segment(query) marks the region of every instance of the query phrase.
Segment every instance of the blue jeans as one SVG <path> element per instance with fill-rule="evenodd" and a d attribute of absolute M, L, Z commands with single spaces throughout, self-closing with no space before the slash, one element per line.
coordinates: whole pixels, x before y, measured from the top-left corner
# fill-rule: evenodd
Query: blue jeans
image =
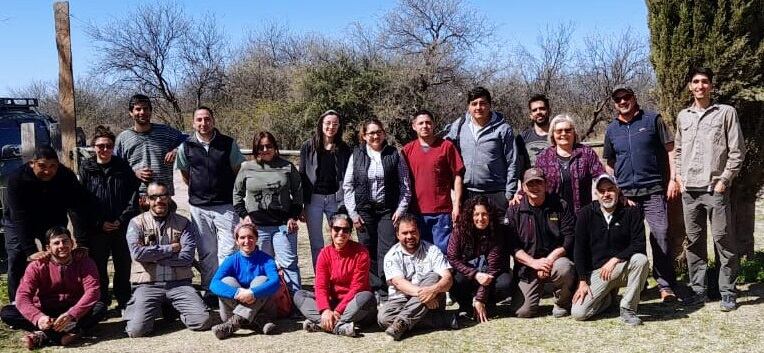
<path fill-rule="evenodd" d="M 231 204 L 222 204 L 224 205 L 204 206 L 190 206 L 191 219 L 198 231 L 197 250 L 201 267 L 201 283 L 204 288 L 209 288 L 209 284 L 217 269 L 219 264 L 228 256 L 235 252 L 235 243 L 233 231 L 239 219 Z"/>
<path fill-rule="evenodd" d="M 335 194 L 327 195 L 313 194 L 310 199 L 310 203 L 305 205 L 305 215 L 310 244 L 312 258 L 314 271 L 317 262 L 317 258 L 320 251 L 325 245 L 325 240 L 323 224 L 324 216 L 327 220 L 336 213 L 338 205 Z"/>
<path fill-rule="evenodd" d="M 297 237 L 297 233 L 288 233 L 286 224 L 279 226 L 258 226 L 258 246 L 260 250 L 274 257 L 278 267 L 284 270 L 285 279 L 292 294 L 301 288 L 301 282 L 300 271 L 298 266 Z"/>
<path fill-rule="evenodd" d="M 448 242 L 452 231 L 452 219 L 450 213 L 435 213 L 433 214 L 423 214 L 418 217 L 419 228 L 422 240 L 425 240 L 437 246 L 443 254 L 447 253 Z"/>

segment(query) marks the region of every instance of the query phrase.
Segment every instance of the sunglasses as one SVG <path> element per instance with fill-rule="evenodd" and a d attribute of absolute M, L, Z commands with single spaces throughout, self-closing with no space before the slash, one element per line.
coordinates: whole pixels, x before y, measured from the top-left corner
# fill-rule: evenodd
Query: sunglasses
<path fill-rule="evenodd" d="M 350 233 L 352 229 L 351 227 L 343 227 L 337 226 L 333 226 L 331 227 L 334 232 L 341 233 Z"/>
<path fill-rule="evenodd" d="M 95 144 L 94 147 L 101 150 L 110 149 L 111 149 L 115 146 L 112 144 Z"/>
<path fill-rule="evenodd" d="M 165 199 L 169 198 L 169 194 L 168 193 L 164 193 L 162 194 L 158 194 L 148 195 L 147 198 L 152 201 L 155 201 L 161 198 L 161 199 Z"/>
<path fill-rule="evenodd" d="M 615 103 L 619 103 L 623 101 L 629 101 L 633 96 L 629 94 L 624 94 L 626 95 L 616 96 L 612 97 L 612 99 Z"/>

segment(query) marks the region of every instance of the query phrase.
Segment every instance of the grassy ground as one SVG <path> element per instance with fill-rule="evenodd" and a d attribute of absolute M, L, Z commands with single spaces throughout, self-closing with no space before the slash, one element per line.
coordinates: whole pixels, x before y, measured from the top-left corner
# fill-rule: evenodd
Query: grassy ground
<path fill-rule="evenodd" d="M 243 346 L 252 351 L 281 352 L 311 351 L 360 352 L 478 352 L 492 351 L 513 352 L 742 352 L 759 352 L 764 350 L 764 292 L 764 284 L 747 284 L 739 286 L 741 307 L 735 312 L 720 313 L 717 302 L 709 303 L 703 308 L 692 310 L 676 305 L 659 304 L 655 288 L 649 290 L 643 297 L 639 312 L 645 324 L 634 329 L 621 325 L 616 310 L 590 322 L 577 322 L 569 318 L 555 319 L 548 315 L 551 310 L 551 302 L 548 298 L 541 301 L 546 316 L 533 319 L 502 317 L 480 325 L 470 325 L 458 331 L 419 332 L 401 342 L 390 342 L 381 331 L 366 332 L 365 337 L 354 339 L 319 333 L 310 334 L 300 331 L 300 322 L 289 320 L 279 322 L 282 334 L 266 337 L 242 330 L 236 337 L 220 342 L 209 332 L 192 332 L 184 329 L 179 322 L 157 324 L 158 331 L 153 338 L 128 339 L 124 334 L 124 323 L 115 317 L 102 324 L 92 332 L 94 337 L 84 339 L 80 345 L 72 348 L 52 347 L 44 351 L 141 352 L 241 352 Z M 299 249 L 304 284 L 312 284 L 313 278 L 305 224 L 300 224 Z M 0 323 L 0 352 L 22 352 L 19 343 L 20 333 L 11 331 Z M 764 248 L 764 201 L 757 204 L 757 250 Z M 4 279 L 0 279 L 0 303 L 7 303 Z"/>

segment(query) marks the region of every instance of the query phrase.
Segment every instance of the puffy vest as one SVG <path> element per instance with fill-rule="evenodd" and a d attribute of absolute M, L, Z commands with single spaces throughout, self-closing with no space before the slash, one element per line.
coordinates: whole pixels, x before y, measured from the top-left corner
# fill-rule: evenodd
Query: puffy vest
<path fill-rule="evenodd" d="M 371 183 L 368 177 L 368 170 L 370 166 L 371 159 L 366 152 L 366 145 L 362 144 L 355 148 L 353 152 L 353 178 L 352 183 L 354 188 L 354 192 L 357 210 L 368 210 L 372 207 L 371 190 Z M 398 171 L 398 166 L 400 162 L 400 156 L 396 148 L 386 144 L 381 152 L 381 157 L 384 174 L 385 197 L 384 204 L 386 208 L 394 211 L 397 207 L 400 200 L 400 183 Z"/>
<path fill-rule="evenodd" d="M 158 244 L 163 245 L 174 243 L 180 243 L 180 238 L 184 230 L 189 225 L 190 221 L 184 217 L 171 212 L 166 219 L 163 233 L 161 235 L 158 225 L 154 219 L 150 212 L 145 212 L 136 217 L 142 230 L 142 235 L 139 239 L 140 245 L 154 245 Z M 157 274 L 156 272 L 157 264 L 153 262 L 141 262 L 133 260 L 131 266 L 130 282 L 135 284 L 144 283 L 148 283 L 157 281 Z M 173 280 L 189 279 L 193 277 L 191 266 L 184 267 L 171 267 L 172 271 Z"/>
<path fill-rule="evenodd" d="M 656 124 L 658 115 L 653 112 L 640 111 L 629 124 L 616 119 L 609 125 L 606 132 L 611 142 L 616 156 L 615 175 L 619 188 L 625 189 L 642 188 L 650 187 L 663 182 L 664 177 L 662 172 L 667 159 L 665 148 L 660 139 Z"/>
<path fill-rule="evenodd" d="M 196 134 L 192 134 L 185 143 L 184 150 L 189 170 L 189 204 L 197 206 L 206 206 L 226 204 L 232 204 L 232 194 L 234 181 L 236 176 L 231 167 L 230 161 L 231 147 L 233 142 L 233 138 L 220 134 L 216 129 L 216 135 L 209 145 L 209 151 L 197 140 Z"/>

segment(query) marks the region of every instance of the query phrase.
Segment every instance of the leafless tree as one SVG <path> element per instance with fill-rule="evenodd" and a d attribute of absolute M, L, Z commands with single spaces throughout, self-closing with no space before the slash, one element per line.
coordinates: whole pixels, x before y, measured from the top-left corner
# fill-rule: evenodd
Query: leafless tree
<path fill-rule="evenodd" d="M 181 45 L 180 55 L 184 77 L 184 84 L 193 94 L 196 106 L 202 105 L 204 94 L 221 91 L 224 85 L 225 67 L 225 59 L 224 54 L 227 50 L 228 44 L 222 31 L 217 24 L 214 16 L 209 16 L 202 19 L 193 26 L 191 35 L 184 36 Z"/>
<path fill-rule="evenodd" d="M 571 53 L 571 38 L 574 32 L 574 27 L 572 23 L 558 25 L 554 27 L 547 26 L 545 30 L 537 37 L 537 54 L 532 53 L 529 49 L 523 46 L 518 47 L 516 55 L 519 74 L 523 77 L 527 94 L 538 93 L 548 95 L 559 94 L 564 80 L 566 66 L 570 65 Z"/>

